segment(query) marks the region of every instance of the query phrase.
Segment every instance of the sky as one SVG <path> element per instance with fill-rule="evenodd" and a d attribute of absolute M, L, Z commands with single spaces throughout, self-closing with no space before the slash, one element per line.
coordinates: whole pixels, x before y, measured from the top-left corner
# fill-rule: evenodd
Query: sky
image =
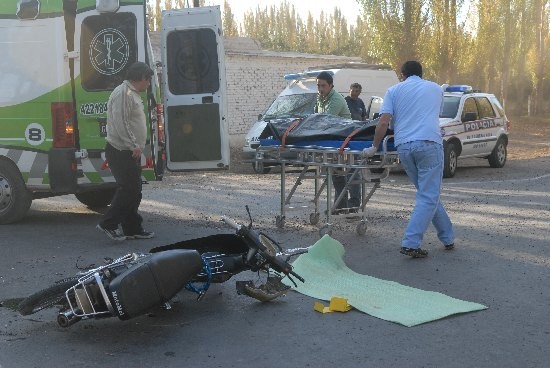
<path fill-rule="evenodd" d="M 308 12 L 311 13 L 314 19 L 318 19 L 322 10 L 326 14 L 332 14 L 335 7 L 339 8 L 343 17 L 346 18 L 347 24 L 355 24 L 356 17 L 362 13 L 362 8 L 356 0 L 286 0 L 291 5 L 293 5 L 297 13 L 303 20 L 307 19 Z M 274 5 L 279 7 L 283 0 L 228 0 L 229 4 L 237 22 L 240 22 L 245 12 L 250 11 L 255 11 L 256 7 L 260 5 L 260 9 L 269 8 Z M 224 0 L 206 0 L 205 5 L 220 5 L 223 11 Z"/>

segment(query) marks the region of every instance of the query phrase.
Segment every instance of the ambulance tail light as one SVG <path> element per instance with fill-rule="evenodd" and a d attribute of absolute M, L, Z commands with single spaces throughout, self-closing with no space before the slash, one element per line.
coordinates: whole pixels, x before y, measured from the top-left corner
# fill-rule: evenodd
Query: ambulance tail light
<path fill-rule="evenodd" d="M 163 145 L 165 141 L 164 140 L 165 136 L 164 135 L 164 123 L 163 104 L 156 104 L 157 124 L 158 143 L 161 147 Z"/>
<path fill-rule="evenodd" d="M 53 148 L 70 148 L 75 146 L 74 123 L 73 104 L 69 102 L 55 102 L 51 104 L 53 140 Z"/>

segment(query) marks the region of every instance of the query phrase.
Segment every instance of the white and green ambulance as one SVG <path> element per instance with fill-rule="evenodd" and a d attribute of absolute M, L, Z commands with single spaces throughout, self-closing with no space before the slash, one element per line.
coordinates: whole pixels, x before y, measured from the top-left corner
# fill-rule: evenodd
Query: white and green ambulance
<path fill-rule="evenodd" d="M 172 171 L 207 169 L 226 169 L 229 164 L 229 145 L 225 114 L 226 110 L 224 56 L 219 7 L 190 8 L 162 13 L 161 60 L 154 60 L 146 22 L 146 0 L 1 0 L 0 5 L 0 186 L 0 224 L 12 223 L 25 217 L 33 199 L 72 194 L 82 203 L 93 208 L 106 207 L 110 202 L 117 186 L 105 160 L 106 112 L 107 101 L 112 90 L 123 81 L 127 67 L 136 61 L 146 62 L 157 72 L 150 89 L 143 97 L 149 127 L 147 146 L 142 157 L 143 180 L 161 180 L 165 167 Z"/>

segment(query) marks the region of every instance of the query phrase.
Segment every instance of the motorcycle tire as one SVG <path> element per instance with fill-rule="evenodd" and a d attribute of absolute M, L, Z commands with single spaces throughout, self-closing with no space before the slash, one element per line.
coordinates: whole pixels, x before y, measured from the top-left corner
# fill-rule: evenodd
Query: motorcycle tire
<path fill-rule="evenodd" d="M 65 293 L 67 289 L 77 284 L 79 278 L 75 277 L 58 281 L 55 285 L 31 295 L 20 302 L 17 310 L 22 316 L 33 314 L 41 310 L 52 306 L 66 304 Z"/>

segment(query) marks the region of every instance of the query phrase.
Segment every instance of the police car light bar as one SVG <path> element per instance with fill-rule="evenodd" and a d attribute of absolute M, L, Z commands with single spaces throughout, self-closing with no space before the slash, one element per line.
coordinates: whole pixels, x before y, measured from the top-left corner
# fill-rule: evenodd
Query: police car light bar
<path fill-rule="evenodd" d="M 309 78 L 318 76 L 321 72 L 326 72 L 330 74 L 330 75 L 334 75 L 334 72 L 330 70 L 319 70 L 317 71 L 309 71 L 301 73 L 297 73 L 289 74 L 284 75 L 284 79 L 287 80 L 296 80 L 304 78 Z"/>
<path fill-rule="evenodd" d="M 468 92 L 473 92 L 473 88 L 471 86 L 467 85 L 450 85 L 446 87 L 445 92 L 461 92 L 465 93 Z"/>

